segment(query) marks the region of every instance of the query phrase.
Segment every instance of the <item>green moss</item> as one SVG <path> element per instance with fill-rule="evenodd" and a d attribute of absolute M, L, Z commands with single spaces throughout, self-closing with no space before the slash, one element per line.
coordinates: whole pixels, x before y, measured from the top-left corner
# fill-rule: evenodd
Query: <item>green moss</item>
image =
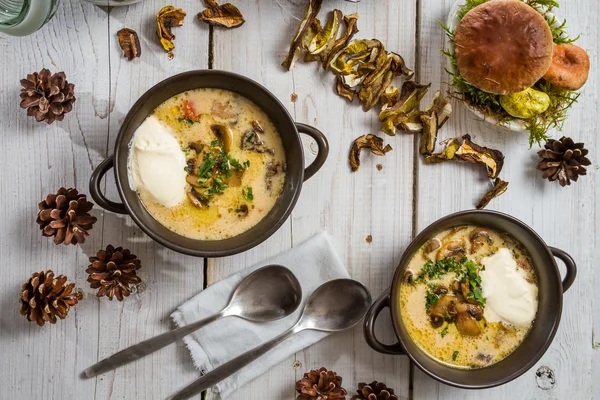
<path fill-rule="evenodd" d="M 561 130 L 569 108 L 576 102 L 579 96 L 578 92 L 560 89 L 541 79 L 533 87 L 537 90 L 544 92 L 550 97 L 550 107 L 543 113 L 528 119 L 521 119 L 530 134 L 529 141 L 530 149 L 535 142 L 540 146 L 549 138 L 548 131 L 553 128 Z M 517 119 L 508 114 L 501 106 L 499 100 L 499 95 L 488 93 L 468 84 L 458 71 L 455 55 L 452 51 L 442 50 L 442 53 L 448 57 L 452 66 L 452 70 L 445 69 L 450 76 L 451 95 L 465 102 L 485 115 L 495 118 L 500 125 Z M 551 28 L 554 43 L 559 44 L 572 43 L 580 37 L 570 38 L 566 32 L 566 21 L 560 24 L 552 14 L 553 9 L 560 7 L 556 0 L 521 0 L 535 9 L 543 15 Z M 459 9 L 457 14 L 459 19 L 463 18 L 467 12 L 490 0 L 466 0 L 465 4 Z M 441 26 L 445 31 L 450 40 L 453 41 L 454 32 L 440 22 Z"/>

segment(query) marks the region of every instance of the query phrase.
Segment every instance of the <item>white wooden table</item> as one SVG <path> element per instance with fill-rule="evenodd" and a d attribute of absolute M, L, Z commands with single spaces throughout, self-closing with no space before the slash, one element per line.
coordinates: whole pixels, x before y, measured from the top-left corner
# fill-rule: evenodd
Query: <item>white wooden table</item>
<path fill-rule="evenodd" d="M 410 239 L 428 224 L 449 213 L 471 208 L 490 186 L 478 169 L 462 165 L 425 165 L 416 152 L 418 137 L 400 134 L 394 138 L 385 138 L 395 149 L 384 158 L 364 156 L 358 173 L 350 173 L 346 157 L 353 138 L 378 131 L 377 112 L 363 113 L 358 105 L 349 105 L 334 93 L 334 77 L 300 61 L 292 72 L 284 72 L 280 65 L 304 8 L 304 0 L 236 0 L 248 21 L 237 30 L 210 29 L 194 17 L 203 8 L 199 0 L 174 0 L 173 4 L 189 12 L 183 27 L 175 29 L 175 59 L 167 60 L 155 37 L 154 15 L 167 1 L 152 0 L 108 11 L 78 0 L 64 0 L 53 20 L 36 34 L 21 39 L 0 35 L 0 138 L 1 152 L 0 189 L 3 220 L 0 226 L 0 399 L 164 399 L 198 376 L 184 345 L 170 346 L 142 360 L 94 379 L 82 380 L 79 373 L 102 357 L 171 328 L 170 314 L 176 306 L 209 285 L 249 265 L 285 250 L 326 229 L 353 277 L 367 285 L 375 298 L 387 288 L 397 262 Z M 91 172 L 113 149 L 118 129 L 132 103 L 156 82 L 180 72 L 206 68 L 222 69 L 244 74 L 271 89 L 283 102 L 297 121 L 313 124 L 327 134 L 332 151 L 324 168 L 306 183 L 292 215 L 279 231 L 258 247 L 234 257 L 202 260 L 177 254 L 153 242 L 128 218 L 93 209 L 99 220 L 83 246 L 57 246 L 42 236 L 35 221 L 38 201 L 61 186 L 75 187 L 86 193 Z M 600 156 L 597 145 L 600 132 L 598 115 L 600 16 L 596 0 L 564 1 L 557 15 L 567 17 L 571 32 L 583 34 L 578 44 L 589 51 L 592 62 L 590 78 L 565 125 L 563 133 L 587 144 L 594 163 L 587 176 L 567 189 L 543 180 L 536 169 L 536 149 L 528 150 L 527 135 L 503 131 L 479 122 L 459 104 L 441 132 L 441 139 L 470 133 L 478 143 L 501 149 L 507 157 L 502 177 L 511 183 L 508 192 L 488 206 L 513 215 L 529 224 L 549 243 L 570 252 L 578 262 L 578 278 L 565 297 L 562 322 L 552 345 L 537 365 L 514 382 L 492 390 L 470 392 L 439 384 L 412 366 L 406 356 L 383 356 L 371 350 L 363 339 L 361 327 L 331 337 L 295 355 L 238 392 L 233 399 L 294 399 L 294 383 L 306 370 L 326 366 L 344 376 L 344 386 L 352 392 L 359 381 L 381 380 L 393 387 L 402 399 L 581 399 L 600 398 L 600 300 L 598 262 L 597 201 L 600 196 L 596 163 Z M 424 105 L 438 87 L 446 87 L 445 61 L 439 50 L 447 40 L 436 20 L 444 20 L 453 0 L 364 0 L 360 3 L 326 0 L 322 12 L 335 8 L 360 14 L 358 38 L 379 38 L 390 50 L 398 52 L 415 68 L 417 81 L 433 83 Z M 65 321 L 39 328 L 18 315 L 19 286 L 34 272 L 49 268 L 68 276 L 87 294 Z M 143 260 L 140 273 L 148 288 L 122 302 L 97 299 L 85 280 L 88 257 L 109 243 L 128 247 Z M 48 126 L 34 122 L 18 105 L 19 79 L 44 67 L 65 73 L 76 86 L 76 106 L 63 122 Z M 143 50 L 142 58 L 129 62 L 123 58 L 115 33 L 124 26 L 139 32 Z M 380 327 L 380 335 L 389 342 L 393 337 L 388 318 Z M 552 369 L 552 380 L 535 376 L 541 365 Z M 106 183 L 107 193 L 118 198 L 112 177 Z M 305 146 L 307 160 L 313 157 L 315 148 L 308 141 Z"/>

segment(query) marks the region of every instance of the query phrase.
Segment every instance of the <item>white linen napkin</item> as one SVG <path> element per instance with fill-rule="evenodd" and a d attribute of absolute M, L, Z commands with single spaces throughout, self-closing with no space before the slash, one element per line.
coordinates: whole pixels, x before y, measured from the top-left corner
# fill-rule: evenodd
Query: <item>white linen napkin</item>
<path fill-rule="evenodd" d="M 324 282 L 334 279 L 350 277 L 347 270 L 333 248 L 326 233 L 322 233 L 286 252 L 247 268 L 209 287 L 180 306 L 171 316 L 178 327 L 211 316 L 226 306 L 234 290 L 244 277 L 260 267 L 271 264 L 280 264 L 291 270 L 297 277 L 302 287 L 303 295 L 303 303 L 292 315 L 277 321 L 262 323 L 250 322 L 237 317 L 225 317 L 185 337 L 184 341 L 191 353 L 195 366 L 203 373 L 211 370 L 245 352 L 275 337 L 293 326 L 298 319 L 305 301 L 312 292 Z M 328 336 L 328 333 L 306 330 L 293 336 L 233 375 L 216 385 L 215 389 L 224 400 L 235 391 L 292 355 Z"/>

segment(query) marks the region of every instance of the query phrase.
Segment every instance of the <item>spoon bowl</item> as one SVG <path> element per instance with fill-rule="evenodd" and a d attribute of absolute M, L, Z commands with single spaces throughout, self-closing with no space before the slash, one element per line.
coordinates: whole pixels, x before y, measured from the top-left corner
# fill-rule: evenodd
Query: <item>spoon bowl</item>
<path fill-rule="evenodd" d="M 337 279 L 329 281 L 322 285 L 313 292 L 306 303 L 299 325 L 304 329 L 313 329 L 328 332 L 336 332 L 348 329 L 359 323 L 366 314 L 371 304 L 371 296 L 366 287 L 357 281 L 349 279 Z"/>
<path fill-rule="evenodd" d="M 235 291 L 229 304 L 224 311 L 224 315 L 234 315 L 255 322 L 266 322 L 280 319 L 293 313 L 301 303 L 302 297 L 302 290 L 299 282 L 290 270 L 280 265 L 269 265 L 255 271 L 246 277 L 239 285 Z"/>

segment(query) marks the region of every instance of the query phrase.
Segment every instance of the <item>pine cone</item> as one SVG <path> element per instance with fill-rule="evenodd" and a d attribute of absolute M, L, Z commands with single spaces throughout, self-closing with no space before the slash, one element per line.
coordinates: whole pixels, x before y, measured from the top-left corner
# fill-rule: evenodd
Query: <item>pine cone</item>
<path fill-rule="evenodd" d="M 300 393 L 297 398 L 297 400 L 346 400 L 347 391 L 341 387 L 342 381 L 342 377 L 337 375 L 335 372 L 326 370 L 328 369 L 323 367 L 318 370 L 312 370 L 304 375 L 303 379 L 296 382 L 296 390 Z"/>
<path fill-rule="evenodd" d="M 47 237 L 54 236 L 54 242 L 56 245 L 63 243 L 67 245 L 71 244 L 84 243 L 86 238 L 89 234 L 88 230 L 92 229 L 93 225 L 98 219 L 88 213 L 92 209 L 94 204 L 88 201 L 85 194 L 79 194 L 77 190 L 73 188 L 67 189 L 61 187 L 56 194 L 49 194 L 44 201 L 40 202 L 38 206 L 39 210 L 37 220 L 43 235 Z"/>
<path fill-rule="evenodd" d="M 394 394 L 394 390 L 388 387 L 382 382 L 375 381 L 369 384 L 363 383 L 359 383 L 357 391 L 358 395 L 353 395 L 352 400 L 398 400 L 398 397 Z"/>
<path fill-rule="evenodd" d="M 57 316 L 61 319 L 65 319 L 69 312 L 71 306 L 76 306 L 83 296 L 81 292 L 73 292 L 75 283 L 66 283 L 67 277 L 63 275 L 54 278 L 54 274 L 51 270 L 34 273 L 28 281 L 24 283 L 21 289 L 21 308 L 20 313 L 25 316 L 32 322 L 36 322 L 39 326 L 43 326 L 47 322 L 55 325 Z"/>
<path fill-rule="evenodd" d="M 20 108 L 27 108 L 27 116 L 34 116 L 38 122 L 45 121 L 48 125 L 56 120 L 62 121 L 66 113 L 70 112 L 76 99 L 74 95 L 74 85 L 67 82 L 64 72 L 60 72 L 52 75 L 50 71 L 44 68 L 40 72 L 27 75 L 27 78 L 20 81 L 22 87 L 20 95 L 21 99 Z"/>
<path fill-rule="evenodd" d="M 89 257 L 91 263 L 85 271 L 89 274 L 88 281 L 93 289 L 100 288 L 97 293 L 97 297 L 107 296 L 111 302 L 114 296 L 120 301 L 131 294 L 131 286 L 142 282 L 135 271 L 141 268 L 141 263 L 139 259 L 127 249 L 120 247 L 115 248 L 109 244 L 106 249 L 98 251 L 96 257 Z"/>
<path fill-rule="evenodd" d="M 550 181 L 554 181 L 558 179 L 560 186 L 570 185 L 572 181 L 577 181 L 580 175 L 586 175 L 586 168 L 583 166 L 589 166 L 592 162 L 586 157 L 588 150 L 584 148 L 584 143 L 575 143 L 571 138 L 563 137 L 559 140 L 549 139 L 542 150 L 537 153 L 542 159 L 536 169 L 543 171 L 543 177 Z"/>

